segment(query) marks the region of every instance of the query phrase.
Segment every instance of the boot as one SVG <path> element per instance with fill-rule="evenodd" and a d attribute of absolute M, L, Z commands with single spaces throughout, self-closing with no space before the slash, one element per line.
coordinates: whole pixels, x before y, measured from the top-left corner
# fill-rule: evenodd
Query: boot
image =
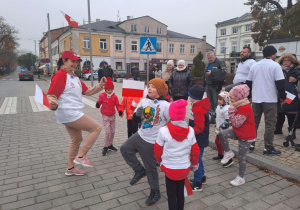
<path fill-rule="evenodd" d="M 142 169 L 138 171 L 135 171 L 135 174 L 131 181 L 130 180 L 130 185 L 134 185 L 139 182 L 142 178 L 146 176 L 146 172 L 144 168 L 142 166 Z"/>
<path fill-rule="evenodd" d="M 276 135 L 279 134 L 283 134 L 282 129 L 282 128 L 275 127 L 277 128 L 274 130 L 274 134 Z"/>
<path fill-rule="evenodd" d="M 219 160 L 223 159 L 223 155 L 218 154 L 217 156 L 212 158 L 214 160 Z"/>
<path fill-rule="evenodd" d="M 161 197 L 160 192 L 159 190 L 151 190 L 151 192 L 148 198 L 145 203 L 147 206 L 151 206 L 155 204 Z"/>

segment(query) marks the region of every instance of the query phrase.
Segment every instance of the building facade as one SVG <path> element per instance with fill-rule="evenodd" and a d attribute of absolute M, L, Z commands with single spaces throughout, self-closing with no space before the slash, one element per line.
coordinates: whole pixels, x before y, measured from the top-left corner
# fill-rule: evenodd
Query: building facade
<path fill-rule="evenodd" d="M 247 13 L 242 16 L 221 22 L 216 23 L 216 39 L 215 50 L 216 56 L 220 59 L 225 60 L 226 65 L 229 70 L 229 73 L 235 73 L 237 65 L 240 61 L 240 52 L 244 46 L 248 46 L 252 49 L 252 54 L 256 61 L 263 59 L 262 50 L 263 48 L 256 44 L 250 35 L 252 34 L 251 29 L 254 23 L 254 20 L 250 13 Z"/>
<path fill-rule="evenodd" d="M 83 61 L 80 66 L 90 68 L 90 48 L 92 45 L 92 55 L 93 69 L 96 70 L 106 62 L 114 69 L 130 71 L 133 66 L 137 67 L 141 71 L 146 70 L 147 55 L 140 54 L 140 37 L 148 36 L 157 37 L 157 54 L 148 56 L 164 70 L 166 67 L 167 60 L 172 59 L 176 61 L 183 58 L 189 66 L 193 64 L 193 58 L 201 51 L 205 56 L 205 53 L 214 49 L 214 47 L 206 42 L 206 35 L 202 39 L 182 34 L 168 30 L 166 25 L 156 20 L 149 16 L 145 16 L 137 18 L 132 18 L 128 17 L 125 21 L 121 22 L 107 21 L 105 20 L 101 21 L 98 19 L 91 24 L 92 33 L 90 43 L 88 29 L 89 25 L 82 25 L 77 28 L 72 27 L 64 32 L 51 43 L 53 63 L 60 57 L 63 51 L 68 50 L 73 50 Z"/>

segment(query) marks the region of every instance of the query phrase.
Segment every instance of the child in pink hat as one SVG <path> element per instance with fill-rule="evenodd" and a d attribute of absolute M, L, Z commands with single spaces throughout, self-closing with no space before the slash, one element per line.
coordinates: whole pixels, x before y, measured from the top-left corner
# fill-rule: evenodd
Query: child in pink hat
<path fill-rule="evenodd" d="M 169 114 L 171 121 L 159 130 L 158 136 L 154 146 L 155 159 L 160 163 L 161 170 L 165 173 L 165 176 L 169 209 L 183 209 L 184 205 L 184 188 L 185 182 L 189 184 L 188 180 L 186 181 L 188 175 L 191 170 L 195 171 L 198 167 L 199 155 L 199 148 L 196 141 L 194 129 L 191 127 L 184 121 L 186 113 L 186 107 L 188 103 L 186 100 L 181 99 L 172 103 L 169 108 Z"/>

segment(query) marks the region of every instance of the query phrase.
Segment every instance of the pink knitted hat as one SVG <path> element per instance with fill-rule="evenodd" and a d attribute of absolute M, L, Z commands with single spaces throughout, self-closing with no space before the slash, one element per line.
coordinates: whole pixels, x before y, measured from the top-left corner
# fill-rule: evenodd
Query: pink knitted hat
<path fill-rule="evenodd" d="M 169 108 L 169 115 L 171 119 L 171 120 L 176 121 L 181 121 L 185 119 L 186 113 L 186 107 L 188 104 L 188 102 L 186 100 L 182 99 L 172 102 Z"/>
<path fill-rule="evenodd" d="M 233 94 L 235 98 L 236 101 L 242 100 L 242 99 L 246 98 L 249 94 L 250 89 L 249 88 L 246 84 L 242 84 L 244 85 L 239 85 L 232 88 Z"/>

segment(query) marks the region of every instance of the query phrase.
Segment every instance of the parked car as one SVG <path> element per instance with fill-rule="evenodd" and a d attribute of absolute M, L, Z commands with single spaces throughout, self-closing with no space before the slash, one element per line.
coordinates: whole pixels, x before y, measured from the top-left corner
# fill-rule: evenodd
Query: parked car
<path fill-rule="evenodd" d="M 19 81 L 28 80 L 34 81 L 34 79 L 33 72 L 28 70 L 29 69 L 25 68 L 23 70 L 22 68 L 19 74 Z"/>
<path fill-rule="evenodd" d="M 117 78 L 126 78 L 126 70 L 114 70 L 113 79 L 113 81 L 117 81 Z"/>
<path fill-rule="evenodd" d="M 83 73 L 83 78 L 87 79 L 85 80 L 90 80 L 91 78 L 91 73 L 85 73 L 84 75 Z M 99 73 L 95 72 L 93 74 L 93 79 L 98 79 L 98 74 Z"/>

